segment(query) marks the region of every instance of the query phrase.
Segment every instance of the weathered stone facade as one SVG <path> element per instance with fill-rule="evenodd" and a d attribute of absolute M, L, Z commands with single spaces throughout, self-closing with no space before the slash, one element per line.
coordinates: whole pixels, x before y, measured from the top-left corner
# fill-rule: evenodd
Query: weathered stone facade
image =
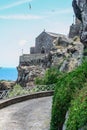
<path fill-rule="evenodd" d="M 57 38 L 59 34 L 53 33 L 51 33 L 43 31 L 36 39 L 35 42 L 35 47 L 31 47 L 30 50 L 30 54 L 32 54 L 41 53 L 42 49 L 43 48 L 44 48 L 44 52 L 47 53 L 49 53 L 51 49 L 53 46 L 53 41 Z"/>
<path fill-rule="evenodd" d="M 35 54 L 35 47 L 31 47 L 30 50 L 30 54 Z"/>
<path fill-rule="evenodd" d="M 28 66 L 37 65 L 41 65 L 41 63 L 43 63 L 46 56 L 46 54 L 43 54 L 40 53 L 36 54 L 22 54 L 24 55 L 20 56 L 19 63 L 20 66 Z"/>

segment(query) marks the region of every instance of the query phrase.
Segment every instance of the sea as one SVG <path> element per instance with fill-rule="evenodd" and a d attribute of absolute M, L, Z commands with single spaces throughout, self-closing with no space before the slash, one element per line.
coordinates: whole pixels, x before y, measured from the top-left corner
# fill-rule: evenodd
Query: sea
<path fill-rule="evenodd" d="M 8 68 L 0 67 L 0 80 L 7 80 L 16 81 L 18 75 L 17 70 L 16 68 Z"/>

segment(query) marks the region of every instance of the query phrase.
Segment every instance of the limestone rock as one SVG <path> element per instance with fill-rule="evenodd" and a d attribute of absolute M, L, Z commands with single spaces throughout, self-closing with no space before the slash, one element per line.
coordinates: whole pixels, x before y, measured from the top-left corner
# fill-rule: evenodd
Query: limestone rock
<path fill-rule="evenodd" d="M 11 89 L 15 84 L 15 82 L 13 81 L 7 81 L 3 80 L 1 81 L 0 82 L 0 90 L 4 90 Z"/>
<path fill-rule="evenodd" d="M 71 39 L 64 35 L 61 36 L 60 36 L 54 41 L 54 45 L 57 46 L 66 47 L 73 42 L 72 39 Z"/>
<path fill-rule="evenodd" d="M 18 83 L 24 87 L 26 86 L 26 87 L 30 86 L 34 86 L 34 82 L 35 78 L 39 76 L 40 77 L 42 77 L 43 76 L 45 72 L 44 68 L 40 67 L 41 66 L 37 66 L 31 65 L 33 66 L 18 66 L 17 70 L 18 68 L 18 76 L 17 83 Z"/>
<path fill-rule="evenodd" d="M 73 44 L 75 45 L 70 47 L 70 45 L 67 49 L 67 52 L 70 54 L 67 56 L 70 56 L 66 59 L 65 59 L 61 67 L 60 66 L 60 71 L 69 72 L 73 70 L 73 69 L 77 67 L 82 63 L 83 51 L 84 47 L 82 43 L 80 42 L 74 42 Z"/>

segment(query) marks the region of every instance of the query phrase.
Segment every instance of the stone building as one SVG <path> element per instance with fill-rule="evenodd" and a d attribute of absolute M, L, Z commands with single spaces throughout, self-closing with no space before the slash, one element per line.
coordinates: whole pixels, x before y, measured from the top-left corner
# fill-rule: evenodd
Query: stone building
<path fill-rule="evenodd" d="M 49 52 L 53 46 L 53 41 L 57 39 L 56 38 L 60 35 L 58 34 L 44 31 L 37 37 L 36 38 L 35 43 L 35 47 L 31 47 L 30 50 L 30 54 L 41 53 L 49 53 Z"/>

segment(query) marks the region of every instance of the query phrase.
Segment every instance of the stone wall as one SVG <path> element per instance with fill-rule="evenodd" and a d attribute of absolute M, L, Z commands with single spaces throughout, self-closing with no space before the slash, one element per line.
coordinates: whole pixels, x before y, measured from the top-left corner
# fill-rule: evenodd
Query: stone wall
<path fill-rule="evenodd" d="M 24 54 L 21 56 L 20 57 L 19 62 L 19 66 L 26 66 L 37 65 L 41 65 L 41 63 L 43 63 L 46 56 L 46 54 L 43 54 L 40 53 L 36 54 Z"/>
<path fill-rule="evenodd" d="M 45 50 L 45 53 L 48 53 L 51 49 L 53 46 L 53 44 L 54 38 L 46 33 L 47 32 L 42 32 L 36 39 L 35 45 L 35 49 L 36 53 L 41 53 L 41 50 L 43 46 Z"/>
<path fill-rule="evenodd" d="M 45 92 L 46 91 L 42 92 L 38 92 L 34 94 L 30 94 L 16 97 L 9 99 L 0 101 L 0 109 L 1 109 L 8 106 L 21 102 L 28 100 L 39 98 L 51 96 L 53 96 L 54 91 L 49 91 Z"/>
<path fill-rule="evenodd" d="M 31 47 L 30 50 L 30 54 L 35 54 L 35 47 Z"/>
<path fill-rule="evenodd" d="M 53 36 L 51 32 L 51 34 L 47 32 L 43 31 L 35 40 L 35 47 L 31 47 L 30 50 L 30 54 L 42 53 L 42 49 L 44 48 L 44 53 L 49 53 L 51 49 L 53 46 L 53 42 L 57 37 L 57 35 L 59 35 L 54 33 Z"/>

